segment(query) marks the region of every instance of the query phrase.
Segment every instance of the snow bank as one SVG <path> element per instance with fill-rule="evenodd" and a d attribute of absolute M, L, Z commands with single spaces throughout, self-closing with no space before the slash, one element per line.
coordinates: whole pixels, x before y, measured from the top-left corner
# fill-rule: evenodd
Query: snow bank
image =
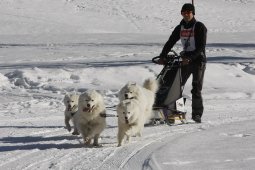
<path fill-rule="evenodd" d="M 1 81 L 0 85 L 1 89 L 3 87 L 6 87 L 10 85 L 9 81 L 7 77 L 0 73 L 0 83 Z"/>
<path fill-rule="evenodd" d="M 10 72 L 4 75 L 9 79 L 9 80 L 11 83 L 18 87 L 28 89 L 42 89 L 46 90 L 55 91 L 60 90 L 57 86 L 53 85 L 51 85 L 53 81 L 54 82 L 62 82 L 66 80 L 70 79 L 71 75 L 65 71 L 63 70 L 58 70 L 53 72 L 42 70 L 38 68 L 32 68 L 34 69 L 22 70 L 16 70 L 12 72 Z"/>
<path fill-rule="evenodd" d="M 250 65 L 245 67 L 243 70 L 244 71 L 250 74 L 255 75 L 255 64 L 250 64 Z"/>
<path fill-rule="evenodd" d="M 248 66 L 244 66 L 245 68 L 240 67 L 240 64 L 208 64 L 207 67 L 205 79 L 205 83 L 206 83 L 204 87 L 212 87 L 216 89 L 222 89 L 224 88 L 230 90 L 228 91 L 237 92 L 241 92 L 245 89 L 250 89 L 252 93 L 253 92 L 255 91 L 255 90 L 251 89 L 251 85 L 255 83 L 255 81 L 254 74 L 247 73 L 246 69 L 253 70 L 254 70 L 254 66 L 253 68 L 252 65 Z"/>
<path fill-rule="evenodd" d="M 101 68 L 96 68 L 92 67 L 81 69 L 44 69 L 36 68 L 21 70 L 17 70 L 10 72 L 5 75 L 14 86 L 26 89 L 30 89 L 45 90 L 55 92 L 73 92 L 71 91 L 82 92 L 87 89 L 91 89 L 102 90 L 109 89 L 117 91 L 129 81 L 138 82 L 136 83 L 142 84 L 145 78 L 150 77 L 156 77 L 151 71 L 146 68 L 142 67 L 128 67 L 123 66 L 120 70 L 119 67 Z M 134 71 L 136 73 L 134 76 Z"/>

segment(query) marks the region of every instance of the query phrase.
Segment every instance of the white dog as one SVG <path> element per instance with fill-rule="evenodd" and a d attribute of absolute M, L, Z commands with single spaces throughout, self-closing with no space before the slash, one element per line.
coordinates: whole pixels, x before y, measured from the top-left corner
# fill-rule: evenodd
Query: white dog
<path fill-rule="evenodd" d="M 126 99 L 136 99 L 140 102 L 139 103 L 146 113 L 146 115 L 151 115 L 152 117 L 152 107 L 154 103 L 155 99 L 155 95 L 158 89 L 158 84 L 157 80 L 153 79 L 154 78 L 150 78 L 145 80 L 143 86 L 137 85 L 139 84 L 129 82 L 121 89 L 118 95 L 120 101 L 122 101 Z"/>
<path fill-rule="evenodd" d="M 124 138 L 126 137 L 128 142 L 130 141 L 130 137 L 133 136 L 141 136 L 142 131 L 144 127 L 145 122 L 149 119 L 150 115 L 145 115 L 149 113 L 147 111 L 146 113 L 143 107 L 142 107 L 137 99 L 127 99 L 122 101 L 117 105 L 118 121 L 118 136 L 117 134 L 118 142 L 118 146 L 121 146 L 123 143 Z"/>
<path fill-rule="evenodd" d="M 81 134 L 83 138 L 85 144 L 88 145 L 90 144 L 92 139 L 94 139 L 94 141 L 93 145 L 95 146 L 99 146 L 98 139 L 103 130 L 105 129 L 106 125 L 106 120 L 105 115 L 106 111 L 102 95 L 101 95 L 97 92 L 94 90 L 89 90 L 84 93 L 80 95 L 79 99 L 78 118 L 78 125 L 79 131 Z"/>
<path fill-rule="evenodd" d="M 120 90 L 119 95 L 120 102 L 117 107 L 118 119 L 118 146 L 121 146 L 124 138 L 126 136 L 128 141 L 130 140 L 130 136 L 135 135 L 141 136 L 141 133 L 144 127 L 144 124 L 148 121 L 149 121 L 152 116 L 152 109 L 154 102 L 155 98 L 155 94 L 158 88 L 158 84 L 156 80 L 151 78 L 144 81 L 143 87 L 135 83 L 129 83 L 127 84 Z"/>
<path fill-rule="evenodd" d="M 71 131 L 70 120 L 72 120 L 74 126 L 74 130 L 72 134 L 75 135 L 79 135 L 79 133 L 77 127 L 77 118 L 76 120 L 78 108 L 78 103 L 79 95 L 73 94 L 66 94 L 63 101 L 65 106 L 65 113 L 64 111 L 65 118 L 65 122 L 64 120 L 67 129 L 69 132 Z"/>

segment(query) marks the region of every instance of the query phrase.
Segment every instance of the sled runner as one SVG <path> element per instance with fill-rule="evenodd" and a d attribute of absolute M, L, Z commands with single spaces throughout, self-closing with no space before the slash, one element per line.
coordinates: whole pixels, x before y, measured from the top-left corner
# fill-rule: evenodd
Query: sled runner
<path fill-rule="evenodd" d="M 153 124 L 159 124 L 166 123 L 170 125 L 175 123 L 177 119 L 178 120 L 182 123 L 186 123 L 186 119 L 185 98 L 183 98 L 182 93 L 183 91 L 181 73 L 181 59 L 179 55 L 174 51 L 172 49 L 165 59 L 163 64 L 164 66 L 162 70 L 157 77 L 157 79 L 159 83 L 159 88 L 156 94 L 155 102 L 153 108 L 155 116 L 152 121 Z M 158 56 L 159 57 L 154 57 L 152 60 L 153 63 L 159 64 L 159 61 L 160 57 Z"/>

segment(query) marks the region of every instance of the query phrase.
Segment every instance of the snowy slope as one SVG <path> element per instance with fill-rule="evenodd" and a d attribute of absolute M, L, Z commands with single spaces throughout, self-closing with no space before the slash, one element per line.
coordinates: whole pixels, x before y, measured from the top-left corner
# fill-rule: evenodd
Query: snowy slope
<path fill-rule="evenodd" d="M 121 147 L 117 147 L 117 121 L 115 117 L 107 118 L 107 127 L 102 134 L 100 141 L 103 147 L 97 148 L 84 147 L 81 136 L 72 136 L 64 127 L 64 109 L 63 98 L 65 93 L 70 92 L 81 93 L 88 89 L 96 89 L 103 95 L 107 108 L 107 113 L 116 114 L 114 107 L 118 102 L 117 94 L 119 89 L 129 81 L 135 81 L 140 84 L 148 77 L 156 76 L 163 67 L 150 62 L 151 58 L 158 55 L 173 28 L 181 21 L 180 9 L 184 1 L 176 0 L 101 0 L 0 0 L 0 6 L 0 118 L 0 169 L 32 169 L 103 169 L 204 169 L 254 169 L 255 165 L 254 127 L 255 77 L 255 42 L 254 31 L 255 25 L 254 0 L 195 0 L 196 6 L 196 18 L 205 23 L 209 31 L 207 50 L 208 61 L 203 91 L 205 110 L 202 124 L 190 124 L 170 127 L 166 125 L 151 127 L 145 127 L 142 138 L 134 137 L 132 142 Z M 191 110 L 190 91 L 191 87 L 190 79 L 185 88 L 184 94 L 187 98 L 187 120 L 192 123 L 190 117 Z M 181 48 L 179 44 L 173 48 L 180 53 Z"/>
<path fill-rule="evenodd" d="M 178 23 L 181 18 L 180 14 L 180 10 L 183 3 L 192 1 L 174 0 L 131 0 L 127 1 L 123 0 L 72 0 L 35 0 L 31 1 L 27 0 L 1 0 L 0 5 L 0 20 L 1 26 L 0 30 L 1 34 L 34 34 L 89 33 L 146 33 L 167 33 Z M 208 27 L 211 32 L 254 32 L 253 23 L 255 19 L 252 13 L 254 6 L 254 0 L 214 0 L 213 2 L 209 0 L 195 0 L 197 18 L 204 22 Z"/>

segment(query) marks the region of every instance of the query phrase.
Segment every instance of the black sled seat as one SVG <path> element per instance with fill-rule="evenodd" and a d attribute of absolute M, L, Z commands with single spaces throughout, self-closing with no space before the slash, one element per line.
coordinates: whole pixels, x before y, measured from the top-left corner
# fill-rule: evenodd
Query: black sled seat
<path fill-rule="evenodd" d="M 167 56 L 164 66 L 162 70 L 157 77 L 157 79 L 159 83 L 159 88 L 156 94 L 155 102 L 153 108 L 155 115 L 154 121 L 156 121 L 164 119 L 165 122 L 171 124 L 175 123 L 175 120 L 179 120 L 183 123 L 185 123 L 186 121 L 185 99 L 182 96 L 183 89 L 182 85 L 181 72 L 181 62 L 180 57 L 175 51 L 171 51 L 171 54 Z M 155 57 L 152 59 L 153 63 L 159 64 L 158 63 L 159 57 Z"/>

